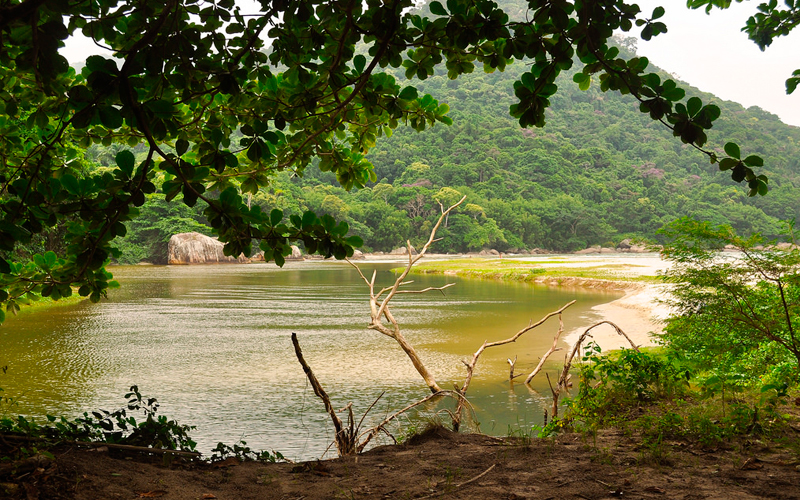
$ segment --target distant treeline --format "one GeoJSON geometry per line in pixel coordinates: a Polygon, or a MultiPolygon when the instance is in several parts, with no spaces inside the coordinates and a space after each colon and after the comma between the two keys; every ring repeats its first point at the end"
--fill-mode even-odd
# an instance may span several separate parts
{"type": "MultiPolygon", "coordinates": [[[[508,114],[508,106],[515,102],[512,83],[525,67],[515,63],[502,72],[487,74],[479,70],[452,82],[443,71],[413,85],[451,107],[452,126],[438,125],[420,134],[400,127],[392,137],[380,138],[368,157],[374,163],[379,181],[366,189],[348,192],[337,185],[333,174],[309,167],[302,178],[280,174],[270,187],[253,196],[251,202],[269,210],[278,207],[287,215],[310,210],[348,221],[352,232],[363,237],[366,251],[389,251],[409,240],[419,245],[440,213],[440,202],[446,206],[466,194],[467,202],[448,218],[434,249],[440,252],[461,252],[492,248],[502,251],[539,248],[568,252],[594,245],[612,246],[628,237],[655,239],[660,226],[686,214],[698,219],[730,224],[741,234],[760,232],[770,238],[778,234],[779,221],[799,217],[800,207],[800,128],[787,126],[775,116],[758,108],[747,109],[689,88],[688,93],[719,104],[723,114],[709,134],[709,147],[721,150],[726,141],[737,141],[748,154],[758,154],[766,160],[762,171],[770,178],[770,194],[748,199],[745,187],[736,184],[701,154],[674,138],[669,130],[641,113],[633,97],[600,92],[595,85],[583,92],[570,80],[578,65],[557,81],[559,92],[553,97],[545,129],[522,129],[508,114]]],[[[209,233],[199,209],[190,209],[177,200],[167,205],[160,194],[153,194],[137,220],[128,224],[128,236],[121,242],[122,262],[150,261],[162,263],[166,256],[166,242],[171,234],[191,230],[209,233]]],[[[97,164],[112,164],[115,152],[96,145],[89,154],[97,164]]],[[[633,56],[634,43],[624,39],[622,50],[633,56]]]]}

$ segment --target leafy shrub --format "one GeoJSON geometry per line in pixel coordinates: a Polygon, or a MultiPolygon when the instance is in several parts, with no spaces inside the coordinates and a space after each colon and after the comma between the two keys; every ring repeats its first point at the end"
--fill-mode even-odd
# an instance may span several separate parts
{"type": "Polygon", "coordinates": [[[691,373],[676,360],[643,351],[624,349],[609,355],[603,355],[599,346],[593,342],[586,346],[582,360],[579,391],[577,397],[567,402],[570,410],[570,418],[580,421],[592,427],[625,420],[629,409],[661,399],[670,399],[685,393],[691,373]]]}
{"type": "Polygon", "coordinates": [[[48,425],[41,425],[22,416],[0,418],[0,433],[24,434],[31,437],[58,440],[81,441],[86,440],[188,451],[195,451],[196,443],[190,438],[189,433],[195,427],[181,424],[162,415],[157,415],[159,405],[156,399],[143,397],[135,384],[125,396],[128,400],[126,406],[113,412],[102,410],[84,413],[82,417],[72,420],[61,417],[47,416],[48,425]],[[145,419],[137,422],[135,414],[141,412],[145,419]]]}
{"type": "MultiPolygon", "coordinates": [[[[795,248],[783,250],[767,246],[759,234],[746,238],[740,237],[728,226],[718,226],[685,218],[674,222],[660,231],[670,240],[661,254],[674,264],[664,275],[666,281],[673,284],[669,305],[680,312],[669,320],[662,338],[665,344],[699,365],[714,366],[720,374],[741,373],[755,384],[760,376],[769,373],[772,368],[794,362],[794,375],[784,368],[779,376],[797,381],[800,364],[800,333],[797,329],[800,311],[800,252],[795,248]],[[738,250],[736,255],[719,253],[723,247],[738,250]]],[[[793,241],[792,226],[788,224],[788,235],[793,241]]]]}

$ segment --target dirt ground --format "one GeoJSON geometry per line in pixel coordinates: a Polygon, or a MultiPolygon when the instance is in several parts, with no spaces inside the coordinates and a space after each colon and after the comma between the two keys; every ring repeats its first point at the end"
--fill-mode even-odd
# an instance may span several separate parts
{"type": "Polygon", "coordinates": [[[214,465],[173,461],[168,467],[154,457],[74,448],[52,448],[53,459],[40,458],[31,471],[30,464],[13,470],[13,464],[0,464],[0,497],[14,499],[135,499],[139,498],[240,500],[247,499],[305,500],[322,499],[418,499],[422,498],[487,499],[713,499],[800,498],[800,471],[798,455],[754,441],[711,450],[698,449],[682,443],[665,443],[657,449],[639,447],[634,440],[613,431],[599,434],[595,440],[570,433],[553,439],[511,440],[435,429],[402,445],[378,447],[359,456],[318,462],[266,464],[252,462],[238,463],[234,458],[214,465]]]}

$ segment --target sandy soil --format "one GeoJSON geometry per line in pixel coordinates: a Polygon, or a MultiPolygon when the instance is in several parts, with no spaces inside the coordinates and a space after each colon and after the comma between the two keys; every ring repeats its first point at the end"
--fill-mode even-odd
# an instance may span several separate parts
{"type": "Polygon", "coordinates": [[[521,500],[526,499],[726,499],[800,499],[800,472],[796,456],[768,448],[756,442],[733,449],[697,449],[675,442],[657,449],[642,448],[625,435],[613,432],[599,433],[595,440],[567,434],[554,439],[512,440],[471,434],[454,434],[441,428],[413,439],[408,445],[378,447],[360,456],[298,464],[264,464],[230,459],[214,465],[173,462],[167,466],[149,457],[69,448],[53,449],[55,460],[41,460],[40,467],[23,475],[0,476],[0,498],[37,500],[78,499],[82,500],[155,498],[174,499],[287,500],[340,499],[420,499],[424,498],[521,500]]]}

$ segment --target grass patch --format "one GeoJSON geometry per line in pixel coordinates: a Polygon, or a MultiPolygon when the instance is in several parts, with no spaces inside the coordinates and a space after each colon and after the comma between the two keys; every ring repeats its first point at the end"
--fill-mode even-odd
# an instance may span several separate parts
{"type": "MultiPolygon", "coordinates": [[[[532,261],[527,261],[499,259],[477,259],[473,258],[431,262],[418,264],[411,270],[411,274],[445,274],[468,278],[491,279],[495,280],[529,282],[543,282],[548,283],[562,279],[573,278],[629,282],[655,283],[660,281],[657,276],[632,276],[625,272],[636,265],[610,264],[582,267],[561,266],[561,264],[580,264],[582,261],[554,261],[550,260],[532,261]]],[[[397,272],[400,268],[392,270],[397,272]]]]}
{"type": "MultiPolygon", "coordinates": [[[[22,305],[20,310],[16,315],[23,315],[42,312],[50,310],[54,308],[69,306],[74,305],[88,299],[88,297],[82,297],[76,293],[73,293],[70,297],[60,298],[59,300],[55,301],[48,297],[43,297],[36,301],[32,301],[29,305],[22,305]]],[[[8,320],[11,316],[7,316],[8,320]]]]}

